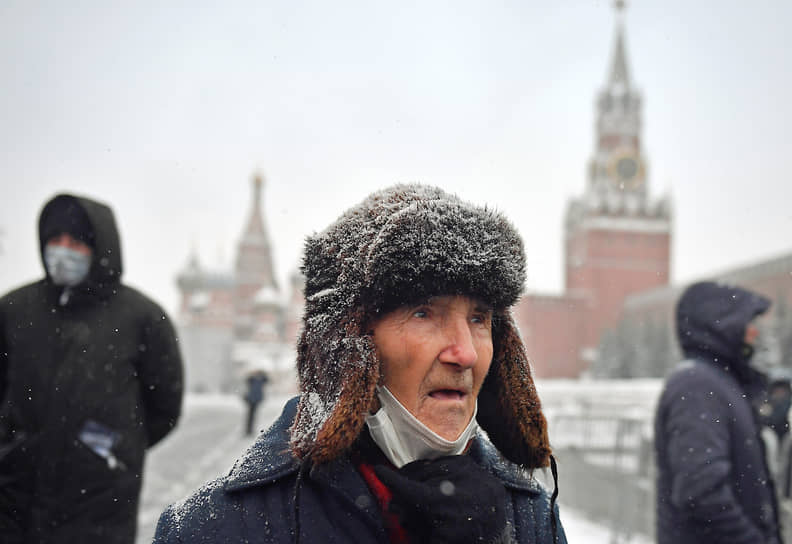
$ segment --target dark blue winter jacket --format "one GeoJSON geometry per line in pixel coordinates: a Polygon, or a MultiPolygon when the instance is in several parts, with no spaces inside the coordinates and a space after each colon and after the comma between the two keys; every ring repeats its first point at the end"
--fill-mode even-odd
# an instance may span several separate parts
{"type": "Polygon", "coordinates": [[[770,481],[759,431],[749,392],[758,385],[759,375],[747,365],[750,355],[743,342],[746,326],[753,318],[767,310],[770,301],[742,289],[707,282],[693,285],[683,295],[677,307],[677,325],[680,344],[687,359],[669,376],[658,405],[655,423],[655,444],[657,459],[657,544],[731,543],[748,544],[779,543],[779,538],[774,490],[770,481]]]}
{"type": "MultiPolygon", "coordinates": [[[[343,458],[312,468],[303,474],[299,487],[298,509],[295,505],[296,482],[300,465],[290,452],[288,429],[295,415],[297,398],[290,400],[280,417],[257,441],[236,464],[229,475],[207,484],[181,503],[168,507],[160,518],[155,537],[156,544],[189,543],[235,543],[246,542],[269,543],[295,543],[294,531],[299,522],[300,543],[388,543],[388,537],[377,500],[349,458],[343,458]]],[[[500,457],[489,441],[477,437],[469,453],[479,463],[502,481],[511,494],[508,516],[516,543],[552,544],[550,502],[544,489],[524,471],[500,457]]],[[[566,540],[559,521],[558,525],[559,543],[565,544],[566,540]]]]}

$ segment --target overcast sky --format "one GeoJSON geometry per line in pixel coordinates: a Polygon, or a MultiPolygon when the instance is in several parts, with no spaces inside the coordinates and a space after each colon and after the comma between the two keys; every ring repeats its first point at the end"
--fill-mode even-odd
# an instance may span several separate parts
{"type": "MultiPolygon", "coordinates": [[[[558,293],[562,282],[562,224],[567,198],[583,193],[587,163],[594,149],[594,98],[605,82],[613,44],[615,17],[610,1],[296,1],[153,2],[3,0],[0,13],[0,292],[42,275],[35,228],[42,203],[61,190],[102,199],[114,208],[122,236],[126,281],[150,294],[175,313],[178,297],[174,279],[195,246],[207,267],[228,268],[249,212],[251,175],[258,170],[267,177],[264,206],[280,283],[298,264],[304,236],[321,228],[373,190],[401,181],[433,183],[472,201],[491,204],[509,215],[524,237],[528,256],[528,289],[558,293]]],[[[785,0],[742,1],[633,0],[626,11],[626,46],[632,79],[644,95],[644,145],[651,195],[670,193],[674,202],[673,280],[680,283],[734,266],[792,251],[792,32],[792,2],[785,0]]]]}

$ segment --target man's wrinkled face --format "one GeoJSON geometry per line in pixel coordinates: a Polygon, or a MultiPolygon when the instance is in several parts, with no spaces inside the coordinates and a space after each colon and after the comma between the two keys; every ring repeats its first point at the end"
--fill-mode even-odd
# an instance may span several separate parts
{"type": "Polygon", "coordinates": [[[422,304],[397,308],[379,319],[373,327],[374,339],[382,364],[382,383],[408,411],[438,435],[450,441],[457,439],[473,417],[477,397],[490,366],[493,354],[492,333],[492,310],[484,304],[465,296],[437,296],[422,304]]]}

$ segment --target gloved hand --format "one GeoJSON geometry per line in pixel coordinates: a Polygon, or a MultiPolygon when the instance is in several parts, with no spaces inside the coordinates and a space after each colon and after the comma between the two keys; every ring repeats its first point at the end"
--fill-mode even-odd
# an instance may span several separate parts
{"type": "Polygon", "coordinates": [[[429,461],[414,461],[397,470],[383,465],[375,466],[374,470],[378,477],[393,493],[390,510],[398,515],[402,526],[409,534],[412,542],[457,544],[464,543],[488,543],[505,541],[507,527],[505,508],[508,498],[506,490],[500,481],[478,465],[467,455],[452,455],[429,461]]]}

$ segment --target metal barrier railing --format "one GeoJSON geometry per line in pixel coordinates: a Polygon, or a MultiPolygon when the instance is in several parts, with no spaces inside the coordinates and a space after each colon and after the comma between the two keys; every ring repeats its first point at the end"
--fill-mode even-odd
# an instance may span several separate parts
{"type": "Polygon", "coordinates": [[[559,463],[559,486],[562,502],[611,527],[611,544],[627,544],[637,535],[641,535],[645,540],[654,534],[654,476],[651,439],[645,418],[625,417],[606,414],[555,414],[549,421],[554,451],[559,463]]]}

